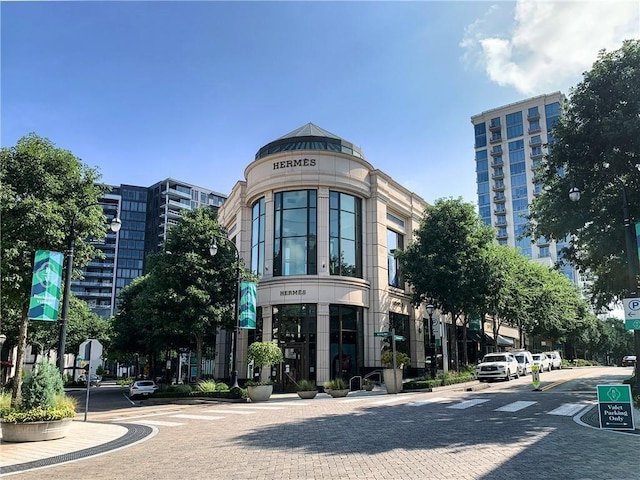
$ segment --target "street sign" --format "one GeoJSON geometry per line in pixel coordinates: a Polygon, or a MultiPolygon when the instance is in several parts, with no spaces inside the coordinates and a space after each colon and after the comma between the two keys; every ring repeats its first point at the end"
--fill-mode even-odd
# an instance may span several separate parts
{"type": "Polygon", "coordinates": [[[391,336],[391,332],[387,331],[385,332],[374,332],[374,337],[386,337],[391,336]]]}
{"type": "Polygon", "coordinates": [[[631,320],[640,319],[640,298],[624,298],[623,302],[625,314],[625,320],[631,320]]]}
{"type": "Polygon", "coordinates": [[[405,339],[405,337],[404,336],[396,335],[395,334],[394,339],[397,341],[404,341],[405,339]]]}
{"type": "Polygon", "coordinates": [[[625,320],[625,330],[640,330],[640,319],[636,319],[634,320],[625,320]]]}
{"type": "Polygon", "coordinates": [[[625,385],[597,385],[597,395],[599,406],[599,412],[600,428],[630,430],[635,430],[634,422],[631,390],[631,386],[627,384],[625,385]]]}
{"type": "Polygon", "coordinates": [[[532,365],[532,384],[535,390],[539,390],[540,388],[541,381],[540,380],[540,366],[538,365],[532,365]]]}

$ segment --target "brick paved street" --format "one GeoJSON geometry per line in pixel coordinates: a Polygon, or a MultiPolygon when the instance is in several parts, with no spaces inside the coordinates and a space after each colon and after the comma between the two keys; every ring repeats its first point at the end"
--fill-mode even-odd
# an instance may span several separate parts
{"type": "MultiPolygon", "coordinates": [[[[483,391],[475,392],[458,391],[358,397],[332,399],[321,393],[315,400],[275,399],[263,404],[209,404],[172,407],[145,417],[145,409],[134,409],[119,417],[102,416],[99,421],[111,420],[116,423],[137,422],[155,426],[158,435],[134,446],[86,460],[17,475],[21,479],[164,479],[193,478],[224,479],[489,479],[636,480],[640,478],[636,452],[640,449],[640,436],[594,429],[577,423],[572,416],[552,412],[570,399],[558,394],[533,394],[528,390],[512,392],[483,391]]],[[[588,408],[589,404],[578,404],[577,408],[588,408]]]]}

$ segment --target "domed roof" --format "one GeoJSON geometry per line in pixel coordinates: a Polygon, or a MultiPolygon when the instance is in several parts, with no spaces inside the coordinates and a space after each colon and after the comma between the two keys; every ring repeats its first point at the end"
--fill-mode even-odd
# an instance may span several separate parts
{"type": "Polygon", "coordinates": [[[359,158],[365,158],[360,149],[349,142],[323,129],[312,123],[308,123],[269,143],[261,148],[255,155],[256,160],[269,155],[285,151],[304,150],[309,150],[330,151],[339,152],[355,156],[359,158]]]}

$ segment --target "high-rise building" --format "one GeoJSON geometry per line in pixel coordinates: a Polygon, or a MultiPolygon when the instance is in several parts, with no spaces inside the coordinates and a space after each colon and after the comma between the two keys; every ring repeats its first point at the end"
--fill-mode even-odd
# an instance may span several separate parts
{"type": "Polygon", "coordinates": [[[166,238],[168,230],[177,223],[183,212],[204,205],[217,209],[225,202],[226,196],[208,189],[172,179],[166,179],[148,187],[122,184],[118,186],[111,186],[111,190],[100,199],[101,204],[108,221],[117,216],[123,221],[119,234],[108,231],[104,243],[96,245],[104,254],[105,258],[92,260],[84,269],[82,278],[72,282],[72,291],[75,296],[87,302],[93,312],[106,319],[116,313],[118,295],[121,289],[145,272],[145,261],[148,253],[157,252],[166,238]]]}
{"type": "MultiPolygon", "coordinates": [[[[471,117],[475,135],[475,149],[476,177],[479,213],[484,222],[495,227],[498,244],[516,247],[526,256],[539,263],[551,266],[557,264],[561,250],[565,243],[557,243],[543,238],[534,243],[530,237],[523,235],[529,211],[529,205],[540,192],[542,186],[535,183],[534,170],[548,150],[547,144],[552,141],[551,130],[560,113],[565,97],[561,92],[553,92],[486,111],[471,117]]],[[[568,265],[562,265],[562,272],[575,283],[579,281],[574,269],[568,265]]]]}

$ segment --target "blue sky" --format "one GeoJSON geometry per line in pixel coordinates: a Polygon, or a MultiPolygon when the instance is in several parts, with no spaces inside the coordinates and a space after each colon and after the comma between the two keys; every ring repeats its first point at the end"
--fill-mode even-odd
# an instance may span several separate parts
{"type": "Polygon", "coordinates": [[[559,2],[201,2],[1,2],[0,7],[1,33],[1,146],[10,146],[30,131],[46,137],[101,171],[104,183],[148,186],[169,176],[228,194],[261,146],[307,123],[313,123],[362,147],[366,160],[430,202],[442,197],[459,197],[476,202],[472,115],[529,97],[559,90],[567,94],[596,59],[598,49],[618,49],[625,38],[640,38],[640,5],[637,1],[559,2]]]}

